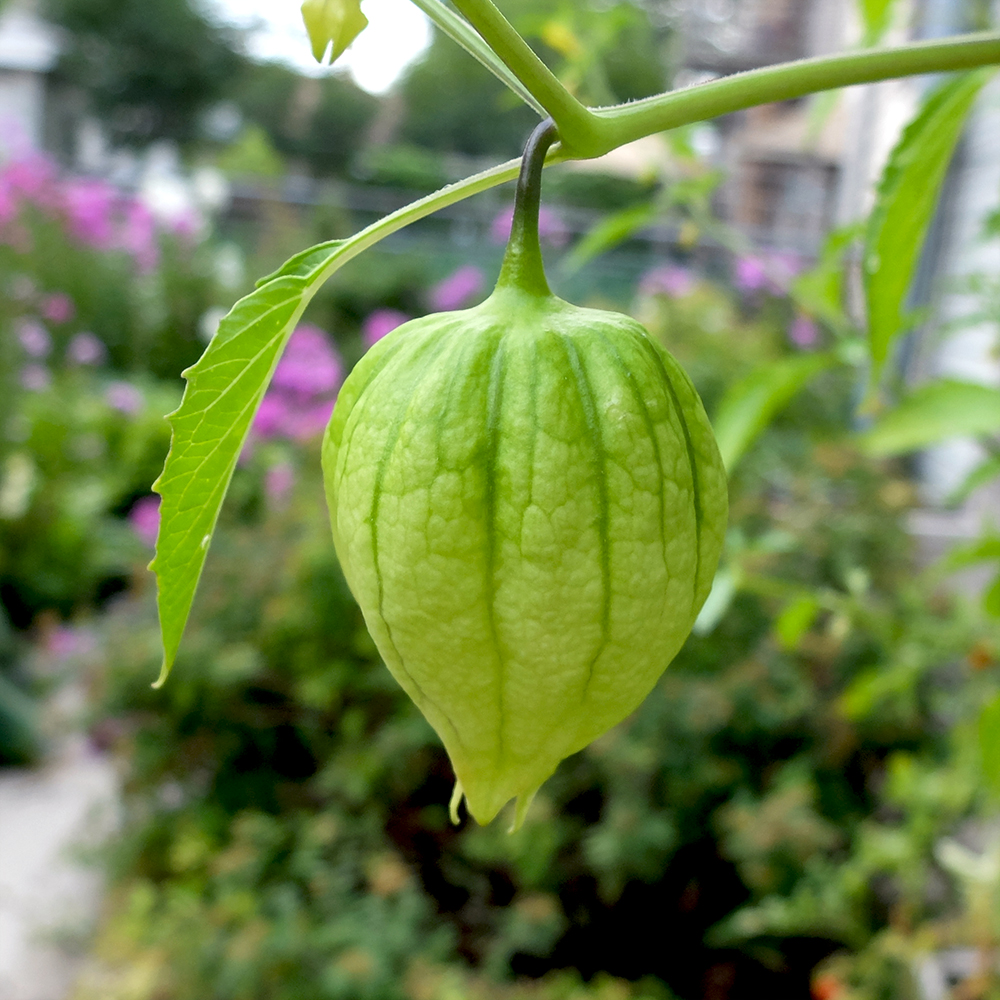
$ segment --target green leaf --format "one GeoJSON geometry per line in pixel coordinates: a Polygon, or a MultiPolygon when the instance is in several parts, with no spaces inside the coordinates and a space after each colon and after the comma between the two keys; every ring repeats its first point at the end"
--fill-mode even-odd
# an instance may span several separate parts
{"type": "Polygon", "coordinates": [[[572,275],[593,258],[617,245],[649,224],[657,215],[659,207],[654,203],[631,206],[600,219],[575,245],[560,264],[560,269],[564,275],[572,275]]]}
{"type": "Polygon", "coordinates": [[[774,628],[782,648],[789,651],[795,650],[804,634],[810,629],[820,610],[820,602],[812,594],[803,594],[789,602],[783,609],[776,620],[774,628]]]}
{"type": "Polygon", "coordinates": [[[1000,695],[996,695],[982,707],[978,722],[978,729],[981,758],[984,775],[987,783],[995,793],[1000,793],[1000,695]]]}
{"type": "Polygon", "coordinates": [[[978,92],[995,70],[987,67],[950,79],[931,93],[915,119],[908,125],[892,153],[882,175],[867,231],[863,263],[867,304],[873,387],[877,384],[892,345],[907,323],[902,310],[955,145],[978,92]]]}
{"type": "MultiPolygon", "coordinates": [[[[151,566],[158,576],[158,602],[165,657],[157,685],[164,683],[176,655],[225,494],[256,411],[288,339],[312,296],[330,275],[369,246],[418,219],[448,205],[516,177],[521,163],[514,159],[442,189],[383,218],[349,239],[325,243],[297,254],[231,309],[202,358],[184,373],[189,381],[179,408],[168,417],[173,429],[171,448],[163,472],[154,487],[162,497],[157,553],[151,566]]],[[[557,152],[549,162],[560,160],[557,152]]]]}
{"type": "Polygon", "coordinates": [[[824,353],[791,357],[755,371],[729,388],[721,402],[712,423],[723,460],[730,474],[746,450],[773,418],[811,378],[834,363],[833,355],[824,353]]]}
{"type": "Polygon", "coordinates": [[[888,29],[896,0],[857,0],[864,25],[864,39],[862,44],[867,47],[875,44],[888,29]]]}
{"type": "Polygon", "coordinates": [[[463,48],[539,114],[542,119],[548,116],[543,107],[471,25],[463,18],[446,6],[439,0],[411,0],[414,4],[426,14],[442,32],[463,48]]]}
{"type": "Polygon", "coordinates": [[[859,437],[863,449],[875,456],[894,455],[916,450],[947,439],[960,436],[1000,433],[1000,390],[974,383],[940,379],[922,386],[905,398],[894,408],[879,419],[872,428],[859,437]]]}
{"type": "Polygon", "coordinates": [[[368,24],[368,20],[360,8],[360,0],[304,0],[301,6],[301,14],[310,38],[313,55],[317,62],[323,63],[328,48],[332,45],[329,63],[333,64],[368,24]]]}
{"type": "Polygon", "coordinates": [[[1000,575],[998,575],[983,595],[983,606],[985,611],[993,617],[1000,618],[1000,575]]]}
{"type": "Polygon", "coordinates": [[[958,569],[995,559],[1000,560],[1000,535],[994,534],[986,534],[969,543],[952,548],[942,560],[941,565],[948,570],[958,569]]]}
{"type": "Polygon", "coordinates": [[[972,470],[961,484],[947,497],[946,504],[950,506],[956,506],[963,503],[977,490],[994,479],[1000,477],[1000,455],[995,455],[987,458],[972,470]]]}

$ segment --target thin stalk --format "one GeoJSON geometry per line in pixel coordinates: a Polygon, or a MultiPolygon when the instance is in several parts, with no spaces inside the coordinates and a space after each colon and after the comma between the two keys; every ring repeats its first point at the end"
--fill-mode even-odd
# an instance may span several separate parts
{"type": "Polygon", "coordinates": [[[550,296],[551,292],[546,280],[540,246],[538,229],[542,172],[548,150],[557,137],[556,125],[550,118],[535,127],[528,140],[524,152],[516,190],[511,232],[497,284],[498,288],[511,287],[540,296],[550,296]]]}
{"type": "Polygon", "coordinates": [[[412,0],[412,2],[436,24],[438,28],[475,58],[532,108],[544,119],[546,115],[545,110],[532,94],[502,61],[479,34],[466,22],[440,0],[412,0]]]}
{"type": "Polygon", "coordinates": [[[579,156],[575,148],[579,142],[584,149],[592,143],[595,115],[577,100],[539,58],[490,0],[453,0],[454,5],[470,23],[499,57],[544,108],[557,125],[563,145],[571,138],[571,148],[566,149],[570,156],[579,156]]]}
{"type": "MultiPolygon", "coordinates": [[[[808,59],[736,74],[711,82],[637,101],[631,104],[594,110],[596,140],[586,155],[599,156],[623,144],[651,134],[758,105],[800,97],[820,91],[912,75],[969,69],[1000,62],[1000,32],[985,32],[885,49],[870,49],[808,59]]],[[[579,142],[559,127],[563,145],[571,155],[578,155],[579,142]]]]}

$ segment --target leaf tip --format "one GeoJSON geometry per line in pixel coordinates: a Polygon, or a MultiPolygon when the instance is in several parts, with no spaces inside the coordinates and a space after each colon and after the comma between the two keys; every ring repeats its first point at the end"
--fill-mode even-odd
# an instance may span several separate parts
{"type": "Polygon", "coordinates": [[[151,687],[156,690],[161,689],[166,681],[169,675],[171,667],[171,661],[165,654],[161,667],[159,675],[155,682],[152,683],[151,687]]]}

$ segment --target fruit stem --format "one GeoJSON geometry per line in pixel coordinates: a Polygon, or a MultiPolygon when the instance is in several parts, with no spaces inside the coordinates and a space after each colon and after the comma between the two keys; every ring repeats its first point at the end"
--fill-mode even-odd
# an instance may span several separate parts
{"type": "Polygon", "coordinates": [[[552,295],[546,280],[540,246],[538,229],[542,170],[548,150],[558,136],[556,124],[549,118],[534,129],[526,143],[516,190],[511,231],[497,285],[498,288],[513,287],[523,292],[545,297],[552,295]]]}

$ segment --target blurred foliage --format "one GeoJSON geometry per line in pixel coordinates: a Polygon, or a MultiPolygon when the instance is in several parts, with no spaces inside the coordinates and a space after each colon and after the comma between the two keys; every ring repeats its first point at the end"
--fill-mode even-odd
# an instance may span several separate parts
{"type": "MultiPolygon", "coordinates": [[[[497,6],[584,103],[600,105],[644,97],[664,90],[669,76],[665,61],[665,46],[641,6],[628,2],[594,5],[555,0],[506,0],[497,6]]],[[[436,30],[430,48],[405,74],[399,87],[405,107],[399,138],[414,144],[476,156],[515,156],[538,118],[499,81],[450,40],[436,30]],[[440,94],[448,94],[448,101],[441,101],[440,94]]]]}
{"type": "Polygon", "coordinates": [[[83,89],[116,141],[142,145],[158,138],[187,142],[197,137],[199,114],[236,87],[243,64],[235,35],[209,19],[187,0],[45,0],[45,14],[66,30],[69,43],[61,58],[59,72],[67,81],[83,89]]]}
{"type": "MultiPolygon", "coordinates": [[[[151,592],[145,585],[103,619],[101,666],[89,674],[98,701],[91,731],[118,749],[128,766],[123,834],[108,854],[116,885],[91,972],[77,998],[484,997],[665,997],[807,995],[820,960],[823,982],[874,984],[897,973],[884,954],[907,930],[961,910],[959,890],[937,856],[942,838],[994,808],[981,784],[972,733],[978,706],[996,695],[1000,629],[930,578],[917,576],[903,519],[915,496],[901,469],[863,457],[851,441],[854,377],[845,367],[825,372],[781,413],[745,456],[734,478],[726,568],[736,582],[714,625],[694,636],[637,713],[562,767],[542,790],[518,834],[446,820],[452,774],[432,732],[380,663],[340,573],[329,541],[315,446],[262,441],[238,470],[175,674],[161,692],[148,689],[160,656],[151,592]]],[[[729,386],[761,366],[795,354],[786,332],[793,308],[777,293],[734,294],[693,276],[683,287],[643,293],[635,310],[688,368],[712,411],[729,386]]]]}
{"type": "Polygon", "coordinates": [[[233,93],[233,100],[248,121],[266,130],[278,153],[320,177],[344,172],[378,111],[379,101],[359,88],[346,76],[333,75],[318,79],[305,77],[279,64],[250,65],[245,71],[243,84],[233,93]]]}

